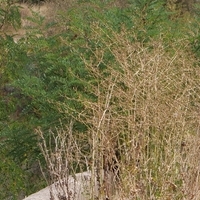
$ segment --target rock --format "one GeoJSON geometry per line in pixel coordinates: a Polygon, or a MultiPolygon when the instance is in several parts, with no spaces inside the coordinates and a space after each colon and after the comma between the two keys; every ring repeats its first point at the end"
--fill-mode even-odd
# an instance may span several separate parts
{"type": "MultiPolygon", "coordinates": [[[[68,188],[71,198],[69,199],[74,200],[88,200],[91,193],[91,172],[87,171],[85,172],[76,174],[73,176],[69,176],[68,180],[68,184],[69,188],[68,188]]],[[[54,183],[54,184],[43,189],[38,192],[31,195],[25,198],[24,200],[59,200],[59,199],[56,194],[58,194],[58,188],[56,187],[58,184],[58,182],[54,183]],[[50,194],[50,190],[51,188],[54,195],[54,199],[51,199],[50,194]]],[[[96,192],[97,192],[97,187],[95,188],[96,192]]],[[[61,198],[64,199],[66,198],[61,198]]],[[[66,200],[68,199],[67,197],[66,200]]]]}

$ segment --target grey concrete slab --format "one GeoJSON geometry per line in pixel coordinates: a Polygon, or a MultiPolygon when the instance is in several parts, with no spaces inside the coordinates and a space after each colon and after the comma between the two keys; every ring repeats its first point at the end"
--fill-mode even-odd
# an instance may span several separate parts
{"type": "MultiPolygon", "coordinates": [[[[90,188],[91,182],[91,173],[89,172],[85,172],[81,173],[75,174],[75,176],[69,176],[68,181],[68,190],[72,200],[88,200],[89,198],[89,192],[91,195],[91,186],[90,188]]],[[[59,191],[59,190],[56,185],[59,185],[57,181],[56,183],[41,190],[25,198],[24,200],[51,200],[50,195],[50,186],[54,195],[54,199],[52,200],[59,200],[58,197],[56,197],[59,191]]],[[[66,190],[66,187],[65,188],[66,190]]]]}

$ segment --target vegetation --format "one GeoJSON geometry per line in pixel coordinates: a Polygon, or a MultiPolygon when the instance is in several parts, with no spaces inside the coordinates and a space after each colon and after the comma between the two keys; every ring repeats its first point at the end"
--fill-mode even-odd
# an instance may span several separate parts
{"type": "MultiPolygon", "coordinates": [[[[199,172],[199,142],[200,68],[199,64],[200,54],[200,37],[199,33],[200,17],[198,13],[199,5],[191,1],[188,9],[184,10],[182,6],[177,6],[177,2],[167,1],[136,0],[124,1],[100,1],[96,0],[80,1],[57,1],[51,4],[46,2],[46,5],[55,6],[54,19],[45,17],[40,13],[32,11],[25,21],[22,15],[21,6],[12,1],[5,0],[1,2],[0,15],[0,26],[1,30],[0,49],[0,136],[1,145],[0,156],[2,161],[0,165],[0,179],[3,184],[0,187],[0,199],[20,199],[42,188],[45,184],[40,167],[49,184],[61,178],[71,174],[89,169],[98,179],[100,188],[98,195],[99,199],[103,199],[107,195],[112,199],[117,190],[118,199],[198,199],[200,187],[199,172]],[[26,29],[26,33],[15,41],[16,35],[20,29],[26,29]],[[115,188],[110,188],[108,173],[112,173],[112,184],[115,188]],[[21,22],[27,21],[25,25],[21,22]]],[[[91,189],[91,199],[95,199],[95,196],[91,189]]]]}

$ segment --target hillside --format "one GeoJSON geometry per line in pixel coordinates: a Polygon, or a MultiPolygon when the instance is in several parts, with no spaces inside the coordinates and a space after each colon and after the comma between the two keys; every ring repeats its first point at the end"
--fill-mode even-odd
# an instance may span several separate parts
{"type": "Polygon", "coordinates": [[[91,171],[88,199],[114,199],[117,193],[119,199],[158,200],[181,199],[179,200],[200,199],[199,160],[199,145],[200,77],[200,37],[199,33],[200,21],[198,1],[161,1],[139,0],[121,1],[75,0],[36,2],[1,1],[0,16],[0,67],[0,138],[1,144],[0,157],[2,161],[0,165],[0,199],[7,199],[20,200],[57,181],[58,198],[62,199],[70,195],[68,179],[82,172],[91,171]]]}

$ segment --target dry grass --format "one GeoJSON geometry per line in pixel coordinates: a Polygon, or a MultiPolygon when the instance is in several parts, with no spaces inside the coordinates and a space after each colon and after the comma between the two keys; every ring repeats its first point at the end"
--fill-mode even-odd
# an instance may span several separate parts
{"type": "MultiPolygon", "coordinates": [[[[92,71],[99,82],[97,87],[94,87],[94,93],[98,98],[98,102],[94,104],[88,102],[87,106],[92,114],[91,122],[94,126],[90,134],[92,139],[94,168],[97,160],[101,163],[97,167],[104,169],[105,162],[105,156],[110,165],[115,157],[116,150],[120,152],[120,159],[117,160],[120,171],[120,187],[122,198],[135,199],[199,199],[199,180],[198,176],[199,172],[198,155],[194,155],[199,146],[198,131],[199,133],[199,90],[198,81],[200,72],[198,68],[194,67],[195,59],[191,54],[186,51],[188,47],[187,41],[178,41],[169,48],[175,50],[167,51],[168,47],[161,41],[152,41],[145,45],[138,43],[130,43],[128,39],[129,33],[125,30],[118,34],[112,32],[112,38],[108,36],[104,43],[106,49],[107,47],[118,62],[107,64],[107,72],[109,76],[105,78],[98,69],[98,64],[102,64],[105,51],[97,48],[94,52],[94,61],[89,62],[85,60],[85,65],[92,71]]],[[[93,30],[95,37],[101,39],[103,33],[101,29],[95,26],[93,30]]]]}
{"type": "MultiPolygon", "coordinates": [[[[131,34],[126,30],[122,30],[119,34],[108,30],[112,37],[108,34],[105,37],[105,33],[99,26],[95,25],[92,27],[93,37],[98,41],[102,41],[104,47],[93,49],[93,55],[89,61],[82,54],[82,59],[88,69],[98,81],[95,85],[91,85],[91,91],[98,98],[97,102],[83,101],[82,96],[81,98],[85,106],[85,111],[79,114],[88,113],[83,116],[87,120],[82,122],[90,124],[88,132],[85,136],[91,146],[90,155],[86,155],[85,163],[91,171],[93,176],[93,180],[98,180],[99,187],[99,191],[98,195],[99,199],[104,199],[107,195],[111,199],[123,199],[156,200],[160,199],[164,200],[175,199],[196,200],[200,198],[200,186],[199,173],[200,171],[198,150],[200,142],[199,137],[199,89],[200,69],[194,65],[196,61],[194,57],[189,50],[189,45],[186,40],[180,40],[168,47],[161,39],[157,41],[151,41],[147,44],[129,42],[128,36],[131,34]],[[109,63],[104,63],[103,58],[108,51],[114,56],[115,60],[109,63]],[[107,70],[102,72],[99,67],[102,63],[106,64],[107,70]]],[[[94,190],[91,184],[91,199],[95,199],[94,190]]]]}
{"type": "Polygon", "coordinates": [[[47,182],[50,187],[50,195],[52,200],[57,198],[61,199],[65,199],[67,196],[69,200],[74,199],[76,196],[75,190],[76,182],[75,180],[72,186],[70,175],[74,175],[77,170],[81,165],[80,161],[80,157],[78,145],[72,133],[73,123],[71,122],[70,126],[63,129],[56,129],[56,131],[50,131],[49,134],[50,135],[48,143],[42,131],[39,129],[36,130],[39,140],[39,146],[45,158],[47,164],[47,168],[48,172],[42,172],[47,182]],[[51,184],[54,184],[55,189],[52,188],[51,184]],[[53,191],[56,190],[57,194],[53,191]]]}

